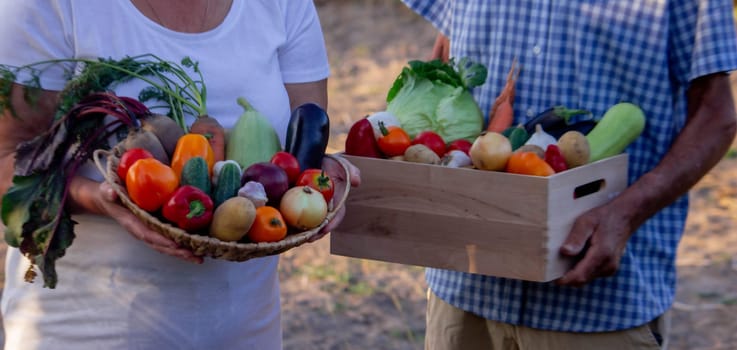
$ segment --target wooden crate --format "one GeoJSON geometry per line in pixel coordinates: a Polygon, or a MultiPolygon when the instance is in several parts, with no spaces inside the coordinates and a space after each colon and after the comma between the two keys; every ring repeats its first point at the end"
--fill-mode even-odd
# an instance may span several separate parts
{"type": "Polygon", "coordinates": [[[529,176],[469,169],[461,169],[389,160],[350,156],[344,156],[361,170],[362,185],[352,190],[346,205],[347,213],[342,223],[331,235],[331,254],[405,264],[439,268],[534,281],[549,281],[560,277],[571,267],[572,261],[559,255],[559,249],[570,230],[575,218],[584,211],[604,203],[626,188],[628,160],[626,153],[547,177],[529,176]]]}

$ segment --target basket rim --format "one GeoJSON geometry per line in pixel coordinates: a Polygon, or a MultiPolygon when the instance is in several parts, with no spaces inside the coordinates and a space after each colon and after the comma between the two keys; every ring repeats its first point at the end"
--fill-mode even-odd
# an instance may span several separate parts
{"type": "Polygon", "coordinates": [[[275,242],[226,242],[210,236],[190,233],[162,220],[137,206],[130,198],[116,171],[121,151],[117,149],[110,150],[98,149],[93,152],[93,160],[107,183],[109,183],[118,196],[121,203],[152,229],[173,240],[181,246],[189,246],[197,256],[198,255],[237,261],[244,261],[252,258],[278,254],[285,251],[303,244],[320,233],[323,228],[334,218],[336,214],[345,204],[350,188],[350,171],[345,159],[336,155],[328,154],[324,156],[339,163],[345,173],[345,179],[343,193],[337,201],[333,197],[333,204],[322,223],[313,229],[289,234],[282,240],[275,242]]]}

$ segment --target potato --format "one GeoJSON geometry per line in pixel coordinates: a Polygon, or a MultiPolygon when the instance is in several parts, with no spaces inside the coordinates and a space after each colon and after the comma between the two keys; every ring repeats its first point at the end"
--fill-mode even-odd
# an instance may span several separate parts
{"type": "Polygon", "coordinates": [[[428,147],[422,144],[416,144],[407,148],[404,154],[404,160],[410,162],[422,163],[427,164],[440,164],[440,159],[438,155],[428,147]]]}
{"type": "Polygon", "coordinates": [[[563,134],[558,140],[557,144],[561,153],[565,160],[568,167],[571,168],[587,164],[590,158],[590,147],[587,138],[581,132],[575,131],[569,131],[563,134]]]}
{"type": "Polygon", "coordinates": [[[247,234],[255,219],[256,215],[256,209],[253,203],[248,198],[238,196],[229,198],[219,206],[215,210],[210,228],[210,235],[215,238],[225,241],[238,241],[247,234]]]}
{"type": "Polygon", "coordinates": [[[545,159],[545,152],[540,146],[532,144],[529,144],[521,146],[514,151],[515,153],[520,152],[533,152],[538,155],[541,159],[545,159]]]}

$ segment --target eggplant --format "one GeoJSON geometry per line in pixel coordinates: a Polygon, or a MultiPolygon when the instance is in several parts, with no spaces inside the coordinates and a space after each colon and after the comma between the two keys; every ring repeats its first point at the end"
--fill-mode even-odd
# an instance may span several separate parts
{"type": "Polygon", "coordinates": [[[579,121],[572,124],[568,124],[562,127],[555,127],[545,131],[549,134],[557,139],[565,133],[565,132],[573,130],[581,132],[584,135],[588,134],[596,125],[597,121],[593,119],[589,119],[585,120],[579,121]]]}
{"type": "Polygon", "coordinates": [[[544,131],[550,133],[550,130],[558,129],[562,129],[568,126],[571,117],[583,114],[590,114],[590,111],[579,109],[569,109],[563,106],[554,106],[540,113],[531,119],[524,123],[524,128],[530,135],[534,133],[537,125],[539,123],[544,131]]]}
{"type": "Polygon", "coordinates": [[[329,118],[325,110],[315,103],[306,103],[295,108],[291,115],[287,130],[285,145],[285,150],[294,156],[298,160],[301,171],[311,168],[321,169],[322,165],[322,161],[326,151],[330,132],[329,118]]]}

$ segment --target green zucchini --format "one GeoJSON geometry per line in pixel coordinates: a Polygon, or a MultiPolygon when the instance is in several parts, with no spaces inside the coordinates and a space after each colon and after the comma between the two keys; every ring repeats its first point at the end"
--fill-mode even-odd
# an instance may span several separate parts
{"type": "Polygon", "coordinates": [[[246,169],[251,165],[260,162],[268,162],[274,154],[282,149],[279,139],[275,130],[265,116],[254,108],[245,98],[238,98],[237,102],[243,107],[244,111],[229,134],[226,146],[226,155],[225,159],[234,160],[239,164],[242,169],[246,169]]]}
{"type": "Polygon", "coordinates": [[[200,157],[193,157],[186,161],[182,169],[180,176],[180,185],[191,185],[198,188],[207,194],[209,194],[211,190],[211,184],[208,166],[204,158],[200,157]]]}
{"type": "Polygon", "coordinates": [[[645,116],[643,112],[637,105],[631,103],[623,102],[614,105],[607,110],[602,118],[590,132],[585,136],[590,146],[590,162],[596,161],[622,153],[632,142],[640,136],[645,126],[645,116]]]}
{"type": "Polygon", "coordinates": [[[238,191],[241,186],[241,171],[238,165],[231,162],[227,162],[223,166],[218,175],[218,177],[212,197],[215,208],[227,200],[237,195],[238,191]]]}

